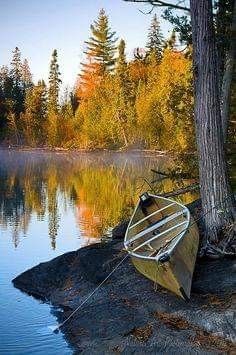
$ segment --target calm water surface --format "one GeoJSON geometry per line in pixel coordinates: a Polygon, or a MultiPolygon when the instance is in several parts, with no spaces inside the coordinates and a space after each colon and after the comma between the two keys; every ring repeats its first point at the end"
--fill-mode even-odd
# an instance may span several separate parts
{"type": "MultiPolygon", "coordinates": [[[[101,236],[107,234],[114,225],[125,217],[129,216],[140,192],[148,189],[147,184],[143,182],[142,177],[153,180],[150,168],[165,169],[170,164],[166,158],[157,158],[137,154],[113,153],[66,154],[60,153],[0,151],[0,354],[11,355],[43,354],[47,355],[58,354],[69,354],[73,353],[65,341],[62,334],[54,334],[47,330],[47,325],[56,325],[56,318],[53,314],[54,310],[48,304],[42,303],[14,288],[11,281],[18,274],[39,263],[48,260],[68,251],[74,250],[99,240],[101,236]]],[[[154,187],[159,191],[168,191],[183,186],[183,181],[173,181],[166,179],[154,187]]],[[[189,202],[197,196],[185,194],[183,202],[189,202]]]]}

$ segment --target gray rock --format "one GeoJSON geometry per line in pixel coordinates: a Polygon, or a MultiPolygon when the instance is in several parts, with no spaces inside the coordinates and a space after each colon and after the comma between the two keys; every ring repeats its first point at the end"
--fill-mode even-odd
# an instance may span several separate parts
{"type": "Polygon", "coordinates": [[[125,233],[128,226],[129,220],[126,220],[126,221],[119,223],[114,229],[113,227],[112,234],[112,239],[118,239],[123,240],[124,238],[125,233]]]}
{"type": "MultiPolygon", "coordinates": [[[[74,347],[75,353],[92,354],[109,354],[113,353],[133,354],[142,354],[146,352],[153,354],[213,354],[226,353],[233,345],[232,341],[235,337],[234,324],[233,294],[235,287],[234,260],[226,260],[206,261],[202,264],[197,264],[191,301],[187,303],[160,287],[155,293],[153,283],[137,273],[128,257],[111,277],[92,297],[61,329],[69,343],[74,347]]],[[[40,264],[18,276],[13,281],[14,285],[23,291],[42,299],[49,301],[55,306],[63,308],[63,312],[55,312],[59,322],[65,320],[71,313],[113,269],[125,256],[122,245],[119,241],[112,241],[108,243],[91,245],[77,251],[64,254],[48,262],[40,264]]]]}

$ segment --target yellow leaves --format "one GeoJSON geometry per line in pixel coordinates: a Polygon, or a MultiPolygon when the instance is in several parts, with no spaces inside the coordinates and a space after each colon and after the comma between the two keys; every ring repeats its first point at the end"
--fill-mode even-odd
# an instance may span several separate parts
{"type": "Polygon", "coordinates": [[[146,85],[144,84],[140,90],[136,100],[136,106],[138,119],[138,124],[147,145],[156,148],[166,150],[187,150],[190,139],[189,138],[189,133],[193,135],[193,131],[184,128],[188,126],[192,110],[192,100],[190,76],[190,72],[191,64],[189,60],[184,57],[183,53],[178,52],[168,49],[164,51],[162,62],[156,66],[150,63],[148,81],[146,85]]]}
{"type": "Polygon", "coordinates": [[[185,151],[191,147],[193,140],[193,133],[192,110],[193,104],[191,82],[191,62],[184,54],[167,48],[163,54],[163,58],[160,63],[150,57],[148,61],[135,59],[128,64],[126,74],[127,82],[122,81],[120,74],[104,74],[100,76],[99,71],[87,70],[84,81],[79,81],[77,94],[80,98],[80,104],[76,114],[76,123],[80,144],[90,148],[116,148],[135,144],[147,148],[154,148],[165,150],[185,151]]]}

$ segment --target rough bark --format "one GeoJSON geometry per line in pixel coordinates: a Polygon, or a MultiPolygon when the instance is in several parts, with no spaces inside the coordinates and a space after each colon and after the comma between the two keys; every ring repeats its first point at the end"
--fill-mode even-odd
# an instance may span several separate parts
{"type": "Polygon", "coordinates": [[[226,162],[223,144],[223,134],[220,110],[219,79],[218,75],[215,36],[213,26],[213,19],[212,4],[211,0],[191,0],[190,3],[193,41],[194,88],[195,102],[195,116],[196,134],[199,158],[199,168],[200,188],[206,233],[205,238],[206,245],[204,251],[205,254],[214,256],[219,255],[233,254],[235,251],[233,244],[233,226],[235,222],[235,202],[231,191],[227,174],[226,162]],[[231,227],[231,233],[228,231],[231,227]]]}
{"type": "Polygon", "coordinates": [[[229,49],[227,53],[224,68],[225,66],[222,82],[221,108],[221,113],[223,133],[224,143],[226,143],[227,139],[227,135],[229,123],[230,113],[231,86],[234,70],[236,59],[236,0],[234,0],[234,6],[232,19],[231,34],[231,38],[229,46],[229,49]]]}

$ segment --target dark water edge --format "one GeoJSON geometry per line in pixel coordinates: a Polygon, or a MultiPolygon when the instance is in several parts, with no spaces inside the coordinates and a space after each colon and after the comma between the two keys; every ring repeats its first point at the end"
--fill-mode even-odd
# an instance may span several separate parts
{"type": "MultiPolygon", "coordinates": [[[[17,151],[11,150],[0,151],[0,294],[0,318],[4,321],[0,322],[0,354],[39,354],[68,354],[72,353],[61,333],[57,335],[48,332],[47,325],[55,324],[56,318],[61,319],[65,316],[66,302],[58,300],[55,305],[63,306],[64,311],[56,308],[50,308],[49,304],[41,303],[12,287],[11,280],[24,271],[40,263],[45,262],[59,256],[72,250],[78,250],[84,246],[98,242],[101,236],[106,233],[121,220],[130,215],[140,191],[149,187],[143,183],[142,177],[153,179],[150,169],[154,167],[161,170],[169,167],[169,157],[158,157],[154,154],[145,153],[99,152],[49,152],[37,150],[25,150],[17,151]],[[108,198],[112,192],[112,199],[108,198]]],[[[166,192],[183,186],[190,182],[168,179],[155,186],[157,191],[166,192]]],[[[188,203],[196,199],[198,195],[194,193],[184,195],[182,202],[188,203]]],[[[95,320],[103,316],[99,313],[100,306],[94,303],[92,308],[97,307],[98,311],[95,320]]],[[[71,298],[77,303],[78,298],[73,296],[73,285],[71,298]]],[[[70,278],[66,277],[66,288],[70,283],[70,278]]],[[[93,271],[97,264],[91,262],[91,267],[93,271]]],[[[73,341],[66,336],[69,343],[74,345],[73,341]]],[[[94,281],[88,281],[89,285],[94,286],[94,281]]],[[[119,307],[114,308],[114,312],[119,311],[119,307]]],[[[107,298],[110,292],[105,290],[107,298]]],[[[89,269],[85,262],[84,269],[89,269]]],[[[53,271],[58,275],[58,270],[53,271]]],[[[86,317],[91,317],[87,312],[86,317]]],[[[100,329],[105,329],[103,324],[100,329]]],[[[133,313],[127,316],[133,317],[133,313]]],[[[99,302],[103,303],[101,298],[99,302]]]]}
{"type": "MultiPolygon", "coordinates": [[[[68,354],[72,353],[62,334],[54,335],[48,331],[47,326],[55,323],[54,308],[22,293],[12,286],[11,280],[25,270],[41,262],[45,262],[67,252],[98,241],[103,233],[105,233],[133,208],[132,197],[136,188],[136,178],[149,170],[153,163],[153,157],[144,157],[140,158],[140,154],[131,154],[99,152],[89,153],[60,153],[40,151],[16,151],[9,149],[0,151],[0,320],[0,354],[18,355],[33,354],[68,354]],[[107,203],[111,190],[113,194],[113,199],[107,203]]],[[[165,165],[165,161],[159,161],[160,165],[165,165]]]]}
{"type": "MultiPolygon", "coordinates": [[[[90,354],[132,353],[179,354],[224,354],[233,353],[236,348],[234,326],[234,296],[236,276],[236,261],[232,259],[209,261],[198,260],[193,281],[191,301],[186,302],[160,287],[154,288],[152,283],[137,272],[128,257],[116,271],[111,278],[60,330],[74,349],[75,353],[90,354]]],[[[14,285],[23,291],[43,299],[48,299],[55,306],[60,306],[63,312],[58,315],[58,323],[62,323],[126,255],[122,248],[123,230],[122,224],[116,232],[116,239],[107,243],[98,243],[58,257],[47,263],[41,264],[23,273],[13,280],[14,285]],[[55,271],[58,275],[55,281],[55,271]]]]}

